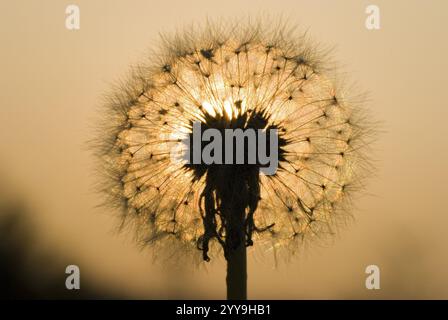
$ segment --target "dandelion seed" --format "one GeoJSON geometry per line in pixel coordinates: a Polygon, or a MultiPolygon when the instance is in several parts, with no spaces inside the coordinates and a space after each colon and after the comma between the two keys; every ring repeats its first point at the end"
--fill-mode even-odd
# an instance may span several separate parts
{"type": "Polygon", "coordinates": [[[246,245],[259,244],[274,248],[277,255],[280,248],[290,248],[307,239],[333,234],[331,227],[338,213],[347,211],[347,196],[361,179],[366,162],[361,152],[367,131],[357,105],[349,102],[326,66],[327,56],[312,46],[305,36],[297,37],[286,27],[273,28],[235,24],[220,29],[210,23],[202,31],[186,32],[164,40],[162,48],[149,64],[136,67],[129,80],[113,93],[106,112],[107,118],[99,136],[100,158],[107,174],[108,183],[104,189],[109,196],[109,202],[120,203],[126,221],[137,226],[139,239],[150,245],[175,244],[173,248],[193,247],[202,252],[203,260],[207,261],[221,249],[228,263],[228,298],[246,298],[246,245]],[[279,133],[278,153],[279,168],[273,176],[262,175],[258,164],[229,165],[225,164],[190,164],[183,161],[172,161],[173,150],[177,150],[178,159],[184,159],[185,148],[179,147],[180,141],[192,135],[193,122],[200,122],[203,127],[218,129],[277,129],[279,133]]]}

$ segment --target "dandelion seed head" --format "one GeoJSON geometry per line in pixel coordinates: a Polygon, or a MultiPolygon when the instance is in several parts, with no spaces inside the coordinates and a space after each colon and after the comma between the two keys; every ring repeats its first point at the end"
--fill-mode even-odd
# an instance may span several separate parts
{"type": "Polygon", "coordinates": [[[349,210],[348,200],[353,190],[359,188],[367,162],[363,152],[368,131],[358,105],[346,98],[347,92],[336,80],[326,63],[327,56],[309,41],[305,35],[299,36],[286,27],[255,26],[233,23],[224,28],[212,23],[199,30],[187,31],[163,39],[161,49],[148,58],[151,62],[135,67],[129,79],[112,92],[105,112],[107,116],[99,135],[99,159],[106,176],[104,189],[108,197],[107,202],[116,204],[123,213],[123,223],[137,227],[137,238],[144,243],[154,245],[170,243],[173,247],[196,248],[203,252],[204,260],[220,248],[226,250],[228,216],[222,204],[235,201],[228,198],[228,190],[238,189],[245,216],[246,245],[263,244],[276,249],[296,245],[297,242],[333,234],[333,228],[337,227],[336,218],[349,210]],[[181,141],[192,134],[192,124],[195,120],[210,128],[276,128],[279,132],[279,168],[273,176],[260,174],[259,168],[246,166],[242,169],[225,169],[216,166],[193,166],[182,161],[185,150],[181,141]],[[173,162],[173,152],[178,160],[173,162]]]}

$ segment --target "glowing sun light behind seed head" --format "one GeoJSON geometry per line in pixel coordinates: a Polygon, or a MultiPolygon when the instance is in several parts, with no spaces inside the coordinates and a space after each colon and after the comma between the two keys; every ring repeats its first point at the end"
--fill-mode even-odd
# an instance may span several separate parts
{"type": "MultiPolygon", "coordinates": [[[[241,183],[246,200],[245,204],[247,244],[257,243],[277,248],[288,248],[288,252],[294,252],[303,241],[333,234],[337,218],[348,214],[350,194],[361,185],[364,170],[368,163],[363,152],[368,131],[358,105],[346,98],[332,73],[325,63],[327,56],[313,46],[305,36],[295,36],[287,27],[253,26],[236,23],[223,27],[209,26],[200,32],[186,32],[165,41],[162,46],[160,60],[138,67],[121,91],[114,92],[107,109],[108,118],[104,124],[100,141],[100,160],[106,172],[105,193],[109,196],[108,201],[122,208],[124,222],[131,222],[138,229],[138,238],[145,243],[170,251],[188,247],[202,250],[204,259],[208,259],[208,253],[225,249],[227,217],[220,208],[224,194],[217,184],[222,180],[210,178],[213,170],[206,166],[188,166],[183,162],[172,162],[170,156],[180,141],[192,133],[192,123],[198,121],[206,127],[219,126],[220,130],[237,124],[239,119],[244,123],[237,126],[259,129],[278,128],[281,146],[279,169],[274,176],[245,176],[247,180],[241,183]]],[[[224,179],[232,175],[217,174],[224,179]]]]}

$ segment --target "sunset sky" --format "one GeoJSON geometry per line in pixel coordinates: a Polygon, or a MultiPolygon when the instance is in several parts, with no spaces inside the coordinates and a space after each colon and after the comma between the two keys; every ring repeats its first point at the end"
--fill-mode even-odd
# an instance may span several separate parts
{"type": "Polygon", "coordinates": [[[167,267],[156,263],[150,251],[137,246],[129,232],[116,233],[119,222],[116,213],[99,206],[102,197],[95,190],[96,175],[93,156],[86,143],[92,138],[102,95],[129,70],[129,66],[143,59],[152,59],[147,50],[156,46],[160,33],[169,32],[209,18],[246,18],[268,14],[286,19],[308,33],[315,41],[335,48],[333,56],[348,83],[353,83],[356,90],[369,92],[366,107],[381,125],[372,153],[376,169],[365,190],[354,198],[353,218],[339,231],[332,244],[307,247],[297,256],[275,263],[272,253],[250,248],[248,267],[248,297],[252,299],[310,299],[448,298],[448,240],[447,236],[448,210],[444,205],[447,196],[448,160],[448,103],[446,98],[448,7],[447,1],[384,1],[239,0],[217,1],[79,0],[73,1],[44,0],[40,1],[1,1],[0,6],[0,122],[0,203],[19,203],[26,213],[21,217],[31,230],[32,241],[19,249],[29,251],[30,277],[39,277],[40,272],[64,277],[65,265],[74,264],[81,268],[81,285],[121,298],[225,298],[225,262],[217,258],[199,267],[180,265],[167,267]],[[364,24],[366,17],[365,8],[373,2],[381,9],[381,30],[367,30],[364,24]],[[379,266],[381,273],[381,290],[365,289],[365,267],[373,264],[379,266]],[[80,9],[80,30],[65,29],[65,7],[76,3],[80,9]]]}

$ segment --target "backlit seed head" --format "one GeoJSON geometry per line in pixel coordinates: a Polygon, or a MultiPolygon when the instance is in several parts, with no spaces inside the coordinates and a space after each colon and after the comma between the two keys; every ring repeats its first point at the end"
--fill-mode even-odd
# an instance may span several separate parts
{"type": "Polygon", "coordinates": [[[117,205],[123,214],[123,224],[136,226],[138,239],[147,244],[169,246],[177,252],[185,252],[185,248],[199,248],[206,261],[213,250],[223,248],[225,252],[229,216],[223,208],[233,201],[238,202],[245,212],[246,245],[263,244],[273,248],[296,248],[299,242],[331,234],[337,226],[335,218],[349,212],[348,199],[353,190],[360,187],[368,163],[364,152],[370,128],[360,111],[359,101],[347,99],[348,92],[337,82],[333,72],[328,66],[328,55],[310,43],[306,36],[297,36],[294,30],[283,26],[235,23],[224,26],[208,22],[204,27],[164,37],[160,49],[149,56],[148,61],[134,68],[129,78],[111,92],[102,115],[104,119],[97,140],[98,154],[105,183],[102,188],[107,196],[107,203],[117,205]],[[241,169],[215,169],[205,166],[191,166],[182,161],[173,161],[173,155],[181,155],[180,141],[191,134],[193,121],[198,121],[207,126],[270,128],[279,128],[279,167],[275,175],[264,176],[253,167],[247,166],[241,169]],[[237,188],[240,199],[232,200],[226,195],[233,188],[237,188]]]}

